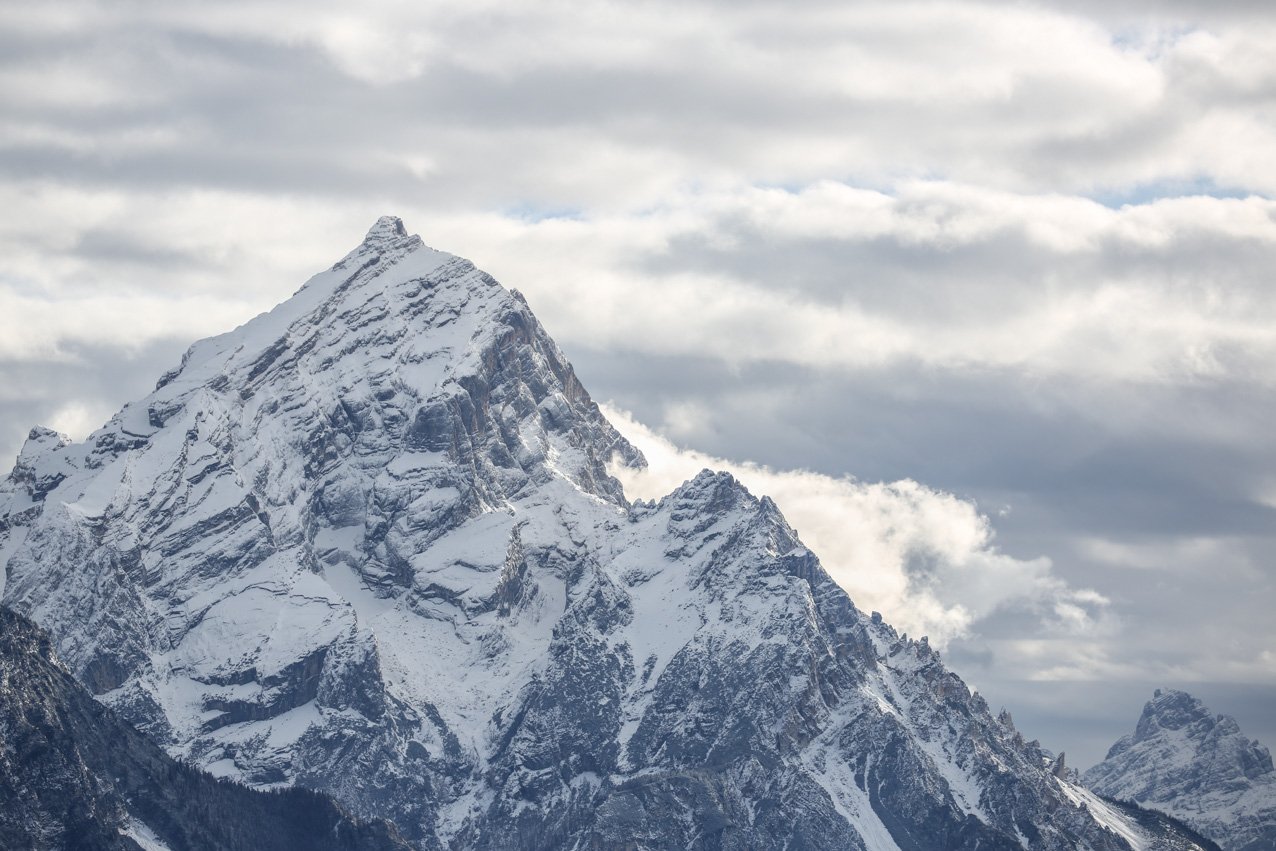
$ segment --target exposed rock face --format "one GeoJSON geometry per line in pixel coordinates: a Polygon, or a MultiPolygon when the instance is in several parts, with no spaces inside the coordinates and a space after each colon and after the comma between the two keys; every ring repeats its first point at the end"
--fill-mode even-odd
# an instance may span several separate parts
{"type": "Polygon", "coordinates": [[[1182,691],[1158,690],[1145,706],[1134,733],[1119,739],[1109,751],[1104,761],[1084,773],[1085,784],[1102,794],[1140,804],[1173,815],[1231,851],[1276,851],[1276,774],[1269,750],[1244,735],[1233,717],[1212,714],[1201,701],[1182,691]]]}
{"type": "Polygon", "coordinates": [[[81,445],[40,433],[0,492],[0,553],[8,575],[5,599],[51,629],[67,663],[98,695],[168,747],[212,771],[256,784],[296,784],[330,792],[358,814],[387,816],[421,848],[985,849],[1199,848],[1169,827],[1148,826],[1052,772],[1041,751],[988,711],[925,643],[900,638],[880,617],[860,614],[766,498],[755,498],[729,476],[706,471],[657,503],[628,503],[606,465],[645,463],[600,413],[524,302],[465,261],[426,248],[394,219],[382,219],[355,251],[280,307],[229,334],[198,343],[150,396],[127,407],[81,445]]]}
{"type": "Polygon", "coordinates": [[[383,824],[358,825],[322,796],[299,789],[267,794],[214,778],[173,761],[156,744],[119,720],[112,711],[96,701],[54,658],[48,636],[26,619],[0,606],[0,846],[9,851],[28,849],[82,849],[132,851],[173,848],[209,851],[292,849],[299,851],[407,851],[408,847],[383,824]]]}

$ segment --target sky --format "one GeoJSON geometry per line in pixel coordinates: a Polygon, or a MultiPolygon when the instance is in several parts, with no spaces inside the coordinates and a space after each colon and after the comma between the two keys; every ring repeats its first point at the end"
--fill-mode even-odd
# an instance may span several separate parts
{"type": "Polygon", "coordinates": [[[1276,9],[1268,2],[822,2],[396,2],[18,2],[2,0],[0,35],[0,454],[11,458],[37,422],[83,437],[126,401],[143,395],[194,339],[226,330],[271,307],[351,248],[380,214],[398,215],[431,246],[464,256],[523,294],[616,424],[648,453],[650,470],[624,478],[631,496],[657,497],[704,466],[730,469],[758,493],[769,493],[857,604],[939,647],[950,665],[1029,735],[1087,767],[1132,726],[1154,687],[1186,688],[1276,748],[1276,285],[1276,9]]]}

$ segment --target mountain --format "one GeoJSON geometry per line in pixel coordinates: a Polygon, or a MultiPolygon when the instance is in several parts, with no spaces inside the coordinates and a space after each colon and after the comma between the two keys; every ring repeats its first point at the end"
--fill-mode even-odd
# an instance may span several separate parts
{"type": "Polygon", "coordinates": [[[352,252],[280,306],[230,333],[195,344],[149,396],[126,407],[81,444],[36,428],[0,490],[0,560],[6,575],[3,600],[51,631],[60,657],[99,698],[183,760],[256,786],[298,785],[329,793],[358,815],[387,817],[420,849],[870,849],[876,851],[1039,849],[1201,849],[1164,821],[1140,818],[1077,785],[943,665],[926,641],[899,635],[877,615],[863,615],[799,540],[771,499],[755,497],[728,475],[706,471],[657,502],[628,502],[608,465],[643,466],[644,458],[608,423],[519,293],[507,291],[467,261],[428,248],[393,218],[382,218],[352,252]]]}
{"type": "Polygon", "coordinates": [[[1213,715],[1201,701],[1182,691],[1158,690],[1145,706],[1133,734],[1124,736],[1114,744],[1103,761],[1083,774],[1086,785],[1103,795],[1134,802],[1172,815],[1219,843],[1227,851],[1276,851],[1276,774],[1269,750],[1243,734],[1234,718],[1226,715],[1213,715]]]}
{"type": "Polygon", "coordinates": [[[156,744],[114,716],[56,661],[47,635],[24,618],[0,606],[0,802],[0,847],[10,850],[63,848],[90,851],[163,851],[168,848],[207,851],[409,851],[384,824],[358,825],[325,797],[302,789],[262,792],[210,776],[170,759],[156,744]]]}

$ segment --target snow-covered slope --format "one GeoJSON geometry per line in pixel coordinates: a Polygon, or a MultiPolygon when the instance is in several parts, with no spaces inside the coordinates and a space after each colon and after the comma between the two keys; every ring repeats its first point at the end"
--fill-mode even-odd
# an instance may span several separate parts
{"type": "Polygon", "coordinates": [[[1118,739],[1102,762],[1085,772],[1086,785],[1104,795],[1130,801],[1173,815],[1219,843],[1228,851],[1276,851],[1276,772],[1268,749],[1245,736],[1232,716],[1212,714],[1202,702],[1182,691],[1157,690],[1152,700],[1146,704],[1133,734],[1118,739]]]}
{"type": "Polygon", "coordinates": [[[1042,752],[970,692],[929,647],[856,610],[766,498],[757,499],[726,474],[703,473],[657,503],[628,503],[606,465],[645,462],[602,416],[524,302],[465,261],[430,249],[388,217],[348,256],[275,310],[228,334],[196,344],[150,396],[127,407],[82,444],[36,429],[0,493],[0,555],[7,578],[3,599],[52,631],[62,657],[94,692],[177,754],[215,772],[261,786],[295,783],[331,792],[359,814],[388,816],[422,848],[594,848],[1061,849],[1194,848],[1171,829],[1152,828],[1052,774],[1042,752]]]}
{"type": "Polygon", "coordinates": [[[325,797],[296,787],[271,795],[223,781],[173,761],[156,744],[127,725],[99,703],[57,662],[46,635],[28,620],[0,606],[0,847],[8,851],[46,851],[63,848],[78,851],[301,851],[410,851],[386,823],[357,824],[325,797]]]}

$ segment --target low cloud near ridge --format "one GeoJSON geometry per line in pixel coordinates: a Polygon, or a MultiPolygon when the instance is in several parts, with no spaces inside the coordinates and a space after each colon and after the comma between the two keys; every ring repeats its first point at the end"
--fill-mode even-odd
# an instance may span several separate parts
{"type": "Polygon", "coordinates": [[[940,648],[975,631],[981,619],[1004,607],[1019,607],[1034,612],[1044,633],[1094,633],[1105,617],[1108,600],[1094,590],[1073,588],[1053,574],[1049,558],[1020,559],[998,551],[989,519],[971,502],[908,480],[889,483],[867,483],[801,470],[775,470],[749,462],[737,463],[679,447],[633,418],[629,413],[604,404],[604,413],[647,457],[648,467],[641,471],[618,465],[611,470],[631,498],[659,499],[706,467],[731,473],[755,494],[771,496],[805,543],[863,611],[880,610],[894,627],[915,636],[926,635],[940,648]]]}

